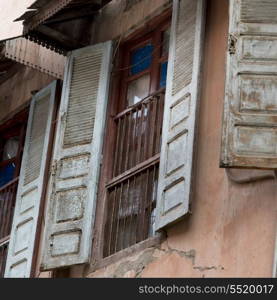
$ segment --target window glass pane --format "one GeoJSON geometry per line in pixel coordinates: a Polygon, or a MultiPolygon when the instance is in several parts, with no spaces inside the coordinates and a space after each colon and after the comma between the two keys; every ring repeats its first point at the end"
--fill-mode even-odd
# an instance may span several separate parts
{"type": "Polygon", "coordinates": [[[5,143],[3,151],[3,155],[2,159],[3,161],[11,159],[15,157],[16,157],[18,151],[19,143],[19,139],[18,137],[14,137],[9,139],[5,143]]]}
{"type": "Polygon", "coordinates": [[[12,163],[4,167],[0,168],[0,187],[4,186],[5,185],[11,181],[14,177],[15,165],[16,164],[12,163]]]}
{"type": "Polygon", "coordinates": [[[149,92],[150,79],[150,75],[148,74],[146,74],[141,77],[131,82],[128,87],[127,96],[128,105],[130,106],[139,102],[143,99],[148,96],[149,92]]]}
{"type": "Polygon", "coordinates": [[[161,64],[160,71],[160,88],[166,87],[166,83],[167,73],[168,62],[165,62],[161,64]]]}
{"type": "Polygon", "coordinates": [[[164,56],[168,55],[169,51],[169,47],[170,35],[170,28],[167,29],[167,30],[163,32],[163,41],[162,52],[162,56],[164,56]]]}
{"type": "Polygon", "coordinates": [[[132,52],[131,57],[131,75],[134,75],[139,73],[149,68],[151,64],[152,60],[152,58],[153,46],[150,44],[148,44],[144,46],[140,48],[139,48],[132,52]]]}

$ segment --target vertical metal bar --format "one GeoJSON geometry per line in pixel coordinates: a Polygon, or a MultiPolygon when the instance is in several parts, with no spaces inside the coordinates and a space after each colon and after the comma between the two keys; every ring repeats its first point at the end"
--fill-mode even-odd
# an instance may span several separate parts
{"type": "Polygon", "coordinates": [[[4,262],[3,255],[3,248],[4,247],[0,246],[0,278],[3,278],[3,266],[4,262]]]}
{"type": "Polygon", "coordinates": [[[141,234],[140,241],[144,240],[147,236],[145,228],[146,219],[145,221],[146,214],[145,216],[145,211],[148,205],[148,203],[147,203],[149,198],[148,195],[149,173],[149,169],[147,169],[145,175],[145,171],[144,173],[144,177],[146,175],[146,181],[145,183],[143,179],[142,182],[143,187],[144,185],[144,189],[142,192],[142,199],[143,199],[142,203],[141,220],[141,224],[140,226],[141,230],[141,234]]]}
{"type": "Polygon", "coordinates": [[[115,235],[114,252],[118,251],[117,250],[117,243],[119,236],[119,230],[120,214],[120,210],[122,198],[123,183],[121,183],[120,186],[120,191],[119,195],[118,206],[115,222],[115,235]]]}
{"type": "Polygon", "coordinates": [[[134,193],[136,186],[136,177],[135,175],[132,179],[131,183],[131,187],[129,191],[128,200],[128,210],[127,214],[128,218],[128,223],[129,223],[127,227],[128,229],[128,236],[126,239],[126,247],[128,247],[131,245],[132,231],[132,222],[133,218],[132,217],[134,202],[134,193]]]}
{"type": "Polygon", "coordinates": [[[3,207],[4,205],[3,192],[0,192],[0,239],[3,238],[3,223],[4,225],[3,218],[3,207]]]}
{"type": "Polygon", "coordinates": [[[119,156],[118,167],[119,165],[118,171],[118,175],[122,173],[123,168],[123,157],[125,152],[124,151],[124,141],[125,137],[126,121],[126,115],[122,116],[122,126],[120,134],[120,141],[119,152],[119,156]]]}
{"type": "Polygon", "coordinates": [[[15,181],[10,188],[8,200],[8,209],[7,220],[6,235],[9,235],[10,233],[11,228],[12,224],[13,215],[14,211],[13,206],[14,197],[16,197],[16,192],[17,184],[15,181]]]}
{"type": "Polygon", "coordinates": [[[157,189],[157,185],[156,176],[157,176],[159,172],[158,171],[158,164],[157,164],[153,166],[153,178],[151,186],[151,193],[149,199],[150,202],[149,209],[150,207],[149,212],[150,217],[149,222],[149,230],[151,226],[153,226],[151,217],[152,215],[152,213],[156,206],[157,189]]]}
{"type": "MultiPolygon", "coordinates": [[[[132,245],[132,235],[133,223],[132,225],[134,211],[135,201],[134,197],[130,197],[130,207],[131,205],[130,214],[130,225],[129,234],[128,247],[132,245]]],[[[137,175],[135,175],[133,179],[134,184],[133,185],[133,195],[136,191],[136,187],[137,175]]]]}
{"type": "Polygon", "coordinates": [[[158,100],[158,105],[157,120],[157,124],[155,138],[155,154],[160,153],[161,139],[162,124],[163,116],[164,97],[164,96],[165,95],[161,94],[158,100]]]}
{"type": "Polygon", "coordinates": [[[4,203],[3,208],[2,229],[2,238],[3,238],[7,235],[6,231],[7,225],[8,219],[7,221],[8,213],[8,206],[10,191],[10,186],[6,188],[5,187],[3,194],[4,203]]]}
{"type": "Polygon", "coordinates": [[[130,169],[132,165],[132,157],[134,149],[133,140],[134,123],[133,116],[133,111],[131,111],[129,115],[130,121],[129,119],[129,124],[128,141],[128,157],[126,166],[126,170],[130,169]]]}
{"type": "Polygon", "coordinates": [[[124,169],[124,171],[128,170],[128,163],[130,159],[130,146],[131,134],[132,116],[132,112],[131,112],[127,114],[127,125],[128,131],[126,135],[126,148],[125,146],[126,153],[125,151],[126,155],[124,169]]]}
{"type": "Polygon", "coordinates": [[[5,188],[3,194],[4,203],[3,208],[3,212],[2,223],[3,221],[2,230],[2,238],[9,234],[6,233],[7,221],[8,223],[7,217],[8,209],[8,205],[10,190],[10,186],[9,186],[5,188]]]}
{"type": "Polygon", "coordinates": [[[4,236],[10,235],[9,234],[8,230],[11,217],[10,214],[11,214],[10,210],[10,206],[12,198],[13,191],[12,189],[13,185],[10,185],[7,189],[6,197],[5,202],[6,200],[5,214],[4,231],[4,236]]]}
{"type": "Polygon", "coordinates": [[[138,111],[139,111],[137,107],[135,110],[134,124],[133,137],[132,136],[133,142],[132,141],[133,149],[133,153],[131,161],[132,161],[130,167],[130,168],[136,165],[136,158],[137,144],[136,146],[137,139],[136,134],[137,136],[137,127],[138,111]]]}
{"type": "Polygon", "coordinates": [[[149,129],[150,115],[150,111],[151,99],[144,104],[143,123],[144,130],[143,135],[142,149],[141,162],[147,160],[148,156],[148,151],[147,151],[149,135],[149,129]]]}
{"type": "Polygon", "coordinates": [[[150,107],[151,111],[150,116],[150,128],[149,137],[148,156],[149,158],[155,155],[154,143],[155,133],[155,129],[157,125],[157,121],[156,123],[157,117],[157,97],[154,97],[152,102],[151,103],[150,107]],[[151,108],[152,106],[152,110],[151,108]]]}
{"type": "Polygon", "coordinates": [[[138,135],[137,140],[138,138],[137,146],[138,144],[137,149],[138,151],[137,152],[136,159],[134,165],[139,164],[140,160],[141,148],[142,132],[142,127],[143,111],[143,107],[144,106],[140,105],[140,116],[138,121],[138,125],[139,124],[137,128],[138,128],[138,135]]]}
{"type": "Polygon", "coordinates": [[[3,278],[4,276],[6,262],[7,256],[8,247],[9,241],[6,242],[2,245],[0,247],[0,278],[3,278]]]}
{"type": "Polygon", "coordinates": [[[143,185],[142,174],[144,173],[141,173],[137,175],[138,180],[137,187],[137,191],[138,196],[136,200],[137,201],[136,206],[136,213],[134,210],[133,215],[135,216],[136,214],[135,220],[134,231],[134,235],[135,241],[134,239],[133,244],[137,243],[139,240],[139,236],[138,232],[139,230],[138,225],[140,225],[140,213],[142,202],[142,198],[143,192],[142,194],[143,185]]]}
{"type": "Polygon", "coordinates": [[[121,123],[121,119],[117,120],[116,119],[117,124],[116,131],[117,136],[116,138],[115,153],[115,157],[113,169],[113,176],[114,178],[117,174],[118,157],[119,149],[119,141],[120,131],[121,123]]]}
{"type": "MultiPolygon", "coordinates": [[[[114,191],[114,195],[112,203],[112,211],[110,223],[109,237],[108,240],[108,255],[112,254],[111,253],[111,247],[112,233],[113,221],[114,215],[114,211],[116,199],[117,187],[115,187],[113,193],[114,191]]],[[[111,199],[109,196],[109,201],[110,203],[111,199]]]]}
{"type": "Polygon", "coordinates": [[[129,195],[130,179],[128,179],[127,184],[127,188],[125,193],[125,197],[123,205],[122,211],[124,215],[123,221],[122,234],[122,238],[121,249],[124,249],[125,247],[124,239],[125,235],[125,228],[127,220],[128,215],[127,213],[128,203],[129,195]]]}

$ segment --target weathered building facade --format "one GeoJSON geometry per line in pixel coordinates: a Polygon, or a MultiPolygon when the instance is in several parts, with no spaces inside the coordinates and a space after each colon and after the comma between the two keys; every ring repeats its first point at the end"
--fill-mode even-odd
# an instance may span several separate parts
{"type": "Polygon", "coordinates": [[[136,1],[118,0],[107,1],[93,0],[38,0],[25,6],[31,5],[24,15],[16,17],[23,22],[22,37],[9,37],[1,43],[0,80],[0,275],[4,277],[276,277],[277,179],[277,85],[276,72],[277,2],[252,0],[140,0],[136,1]]]}

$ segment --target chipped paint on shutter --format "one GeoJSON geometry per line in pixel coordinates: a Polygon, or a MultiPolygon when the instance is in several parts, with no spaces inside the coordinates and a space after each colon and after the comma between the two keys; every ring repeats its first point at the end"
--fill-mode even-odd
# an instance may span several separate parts
{"type": "Polygon", "coordinates": [[[221,158],[220,167],[238,167],[268,169],[273,169],[277,167],[277,103],[276,99],[277,87],[277,74],[276,70],[277,66],[277,1],[273,0],[260,1],[254,0],[236,0],[230,2],[229,50],[227,56],[226,89],[225,98],[221,158]]]}
{"type": "Polygon", "coordinates": [[[201,64],[204,24],[205,1],[201,0],[194,1],[186,0],[174,0],[173,5],[173,17],[171,29],[169,58],[164,115],[160,166],[159,175],[157,209],[155,224],[156,231],[175,222],[188,213],[191,194],[191,186],[193,166],[193,156],[195,152],[195,142],[197,115],[199,98],[200,69],[201,64]]]}
{"type": "Polygon", "coordinates": [[[109,85],[111,62],[112,42],[107,42],[74,51],[69,55],[67,65],[60,110],[55,146],[53,158],[54,162],[48,193],[48,205],[43,258],[41,268],[45,270],[85,263],[89,261],[92,242],[92,235],[96,203],[97,189],[100,166],[109,85]]]}
{"type": "Polygon", "coordinates": [[[7,261],[6,266],[5,277],[30,277],[33,255],[35,240],[36,230],[42,193],[48,147],[49,142],[51,125],[52,123],[57,82],[55,81],[47,87],[42,90],[33,97],[30,110],[24,150],[17,194],[15,211],[12,228],[7,261]]]}
{"type": "Polygon", "coordinates": [[[92,55],[91,54],[73,59],[73,70],[69,96],[69,102],[66,125],[64,143],[65,148],[73,145],[91,143],[96,109],[96,102],[98,91],[99,81],[100,79],[98,74],[100,73],[103,54],[104,53],[100,50],[92,55]],[[82,118],[82,123],[80,123],[80,118],[82,118]]]}
{"type": "Polygon", "coordinates": [[[175,95],[186,86],[190,84],[192,79],[193,59],[195,40],[196,18],[196,13],[197,1],[180,1],[179,4],[176,33],[176,55],[174,60],[173,83],[172,95],[175,95]]]}

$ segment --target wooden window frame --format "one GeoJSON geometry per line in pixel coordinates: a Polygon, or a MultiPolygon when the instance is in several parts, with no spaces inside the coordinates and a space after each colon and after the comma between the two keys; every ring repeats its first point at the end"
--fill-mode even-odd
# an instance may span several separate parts
{"type": "MultiPolygon", "coordinates": [[[[8,198],[4,200],[13,202],[7,206],[5,206],[9,204],[4,204],[4,207],[8,208],[8,222],[4,223],[2,230],[4,227],[4,232],[11,226],[10,221],[12,222],[13,215],[13,211],[15,206],[16,194],[17,188],[21,165],[21,162],[24,148],[24,144],[27,126],[29,108],[26,108],[1,125],[0,126],[0,157],[2,158],[5,142],[10,138],[17,136],[19,136],[19,145],[16,156],[14,158],[7,160],[0,160],[0,167],[3,167],[11,163],[15,163],[16,165],[15,171],[13,177],[13,179],[0,188],[0,192],[8,193],[12,193],[12,196],[8,196],[8,198]]],[[[1,264],[0,277],[4,275],[4,269],[6,262],[7,257],[3,256],[5,250],[7,256],[8,247],[9,243],[10,235],[0,236],[0,251],[2,258],[5,257],[4,262],[2,260],[1,264]]],[[[1,223],[0,226],[1,229],[1,223]]]]}
{"type": "Polygon", "coordinates": [[[24,109],[23,111],[17,114],[11,119],[0,126],[0,167],[6,166],[7,165],[13,162],[16,164],[15,174],[13,179],[17,178],[19,176],[23,151],[27,125],[28,115],[28,109],[24,109]],[[17,153],[15,157],[11,159],[3,161],[1,158],[3,153],[3,148],[6,140],[15,136],[19,136],[19,147],[17,153]]]}
{"type": "MultiPolygon", "coordinates": [[[[113,155],[109,155],[111,150],[114,146],[115,142],[116,130],[114,123],[114,117],[133,107],[126,107],[127,91],[127,82],[135,79],[136,74],[132,78],[128,78],[128,70],[125,69],[129,64],[130,54],[134,47],[138,49],[140,42],[142,46],[147,42],[147,38],[151,36],[151,30],[156,29],[155,41],[156,45],[159,44],[157,40],[162,41],[162,33],[169,27],[172,13],[172,8],[165,11],[156,18],[145,23],[143,28],[137,31],[121,41],[121,45],[119,45],[117,53],[114,54],[115,58],[111,81],[110,95],[105,131],[103,150],[103,159],[101,165],[98,196],[97,198],[96,217],[94,226],[92,256],[91,263],[86,272],[91,272],[115,262],[122,258],[135,252],[161,243],[164,238],[164,233],[156,233],[151,237],[111,255],[107,257],[103,257],[103,244],[105,222],[107,215],[107,183],[111,180],[112,176],[114,160],[113,155]],[[129,55],[125,55],[127,46],[129,49],[129,55]]],[[[161,56],[162,47],[159,51],[154,52],[152,67],[142,72],[151,72],[149,95],[155,92],[159,92],[160,64],[168,60],[167,56],[161,56]]],[[[160,91],[166,90],[163,87],[160,91]]],[[[143,74],[139,73],[139,77],[143,74]]]]}

